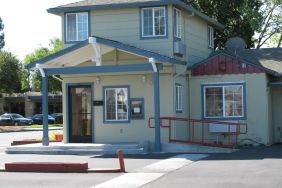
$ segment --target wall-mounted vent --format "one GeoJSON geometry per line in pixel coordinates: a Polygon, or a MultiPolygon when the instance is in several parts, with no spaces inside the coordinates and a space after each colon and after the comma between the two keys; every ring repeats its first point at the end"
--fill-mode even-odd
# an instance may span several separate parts
{"type": "Polygon", "coordinates": [[[183,55],[181,56],[185,55],[186,51],[186,45],[184,44],[180,41],[174,41],[174,55],[183,55]]]}

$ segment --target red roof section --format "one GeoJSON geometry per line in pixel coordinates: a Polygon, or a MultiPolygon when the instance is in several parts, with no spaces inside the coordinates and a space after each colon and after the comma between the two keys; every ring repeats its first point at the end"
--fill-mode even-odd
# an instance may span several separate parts
{"type": "Polygon", "coordinates": [[[245,74],[260,73],[264,73],[265,71],[249,64],[247,64],[229,56],[221,54],[210,59],[206,62],[192,69],[192,76],[214,75],[235,74],[245,74]]]}

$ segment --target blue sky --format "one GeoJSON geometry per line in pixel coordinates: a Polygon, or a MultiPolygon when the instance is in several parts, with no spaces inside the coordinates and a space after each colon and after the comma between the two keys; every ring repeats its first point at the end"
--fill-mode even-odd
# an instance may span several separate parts
{"type": "Polygon", "coordinates": [[[55,15],[47,13],[46,9],[78,1],[80,0],[0,0],[0,16],[4,24],[5,44],[4,50],[7,50],[11,52],[15,55],[21,60],[28,54],[32,52],[37,48],[41,46],[48,46],[49,39],[56,37],[61,38],[61,18],[55,15]]]}

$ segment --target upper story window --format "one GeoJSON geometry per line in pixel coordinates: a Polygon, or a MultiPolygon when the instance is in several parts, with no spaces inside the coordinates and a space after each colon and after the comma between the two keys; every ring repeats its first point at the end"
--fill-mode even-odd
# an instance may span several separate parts
{"type": "Polygon", "coordinates": [[[181,21],[181,11],[178,9],[174,8],[174,18],[173,16],[174,22],[174,36],[178,38],[181,38],[181,28],[182,30],[181,21]]]}
{"type": "Polygon", "coordinates": [[[65,23],[66,21],[66,40],[67,42],[76,41],[80,41],[84,40],[88,38],[88,24],[88,14],[87,12],[83,12],[81,13],[67,13],[65,23]]]}
{"type": "Polygon", "coordinates": [[[124,87],[125,88],[121,87],[122,88],[106,88],[104,89],[105,101],[105,121],[108,122],[120,122],[129,121],[128,104],[128,88],[124,87]]]}
{"type": "Polygon", "coordinates": [[[176,86],[176,112],[182,112],[183,110],[183,96],[182,92],[183,94],[183,89],[182,85],[178,84],[176,84],[175,88],[176,86]]]}
{"type": "Polygon", "coordinates": [[[244,89],[244,85],[242,84],[229,84],[221,85],[217,84],[215,85],[207,85],[203,86],[203,90],[204,108],[204,118],[242,118],[245,116],[244,111],[245,113],[244,89]]]}
{"type": "Polygon", "coordinates": [[[153,37],[166,36],[166,11],[165,7],[152,7],[150,8],[143,8],[141,9],[142,27],[142,37],[153,37]]]}
{"type": "Polygon", "coordinates": [[[208,26],[208,47],[213,48],[214,48],[214,28],[210,26],[208,26]]]}

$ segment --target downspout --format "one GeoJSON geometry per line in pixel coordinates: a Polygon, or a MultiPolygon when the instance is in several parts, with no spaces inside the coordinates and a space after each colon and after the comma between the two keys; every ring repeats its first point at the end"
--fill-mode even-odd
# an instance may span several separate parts
{"type": "Polygon", "coordinates": [[[42,145],[44,146],[48,146],[49,144],[48,126],[48,75],[47,77],[43,68],[40,64],[36,64],[36,68],[40,71],[42,78],[42,105],[43,123],[43,132],[42,145]]]}

